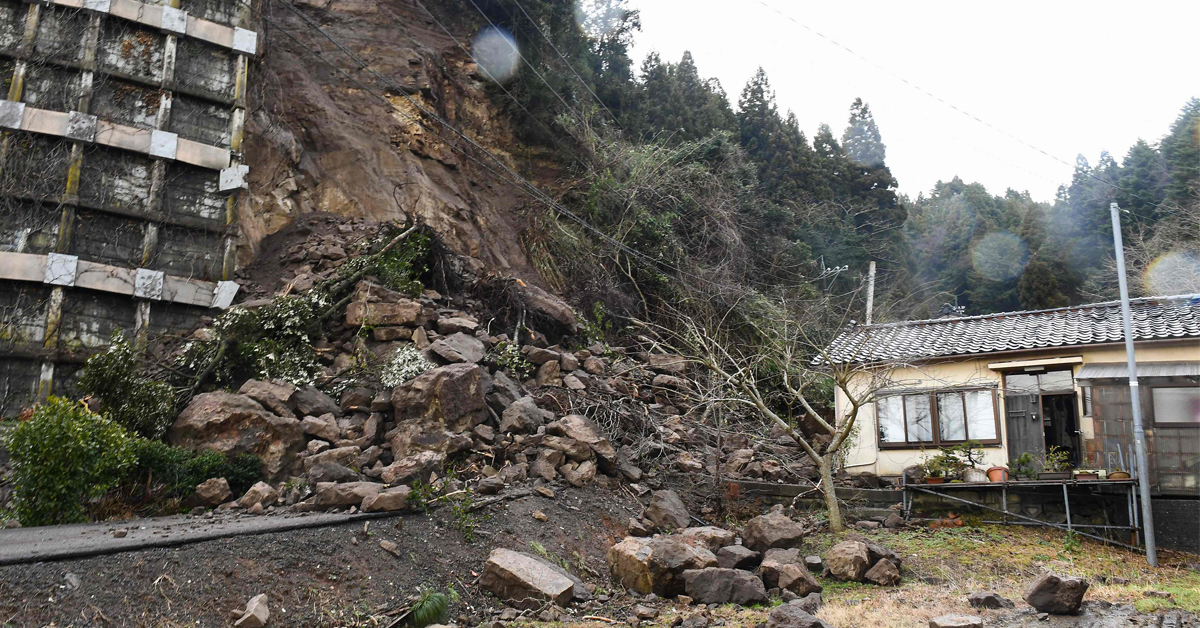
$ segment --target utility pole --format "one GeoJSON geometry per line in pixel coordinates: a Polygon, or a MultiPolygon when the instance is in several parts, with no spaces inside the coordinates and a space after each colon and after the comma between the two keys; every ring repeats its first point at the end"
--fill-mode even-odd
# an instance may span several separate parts
{"type": "Polygon", "coordinates": [[[869,264],[868,282],[865,317],[865,325],[871,325],[872,321],[874,294],[876,271],[876,262],[872,260],[869,264]]]}
{"type": "Polygon", "coordinates": [[[1133,428],[1138,481],[1141,501],[1143,534],[1148,564],[1154,567],[1158,566],[1148,471],[1148,464],[1142,415],[1140,404],[1139,386],[1135,356],[1132,321],[1127,284],[1118,203],[1112,202],[1110,207],[1121,304],[1129,383],[1132,408],[1133,428]]]}

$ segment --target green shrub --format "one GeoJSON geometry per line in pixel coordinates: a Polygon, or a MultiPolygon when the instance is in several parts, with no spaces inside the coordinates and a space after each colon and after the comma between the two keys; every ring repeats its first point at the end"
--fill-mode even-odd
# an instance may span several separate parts
{"type": "Polygon", "coordinates": [[[139,439],[132,445],[136,461],[129,475],[129,480],[164,486],[165,497],[186,497],[192,493],[197,485],[211,478],[225,478],[236,495],[243,493],[261,478],[261,460],[252,454],[228,455],[211,451],[196,452],[147,439],[139,439]]]}
{"type": "Polygon", "coordinates": [[[161,439],[174,420],[176,412],[174,391],[167,383],[143,378],[139,374],[135,351],[122,332],[118,330],[112,334],[109,346],[104,350],[90,357],[82,371],[79,385],[83,392],[96,398],[101,413],[130,431],[147,438],[161,439]]]}
{"type": "Polygon", "coordinates": [[[91,412],[82,403],[53,396],[36,407],[30,419],[19,424],[4,440],[13,463],[14,509],[22,525],[33,526],[78,522],[86,519],[85,505],[89,499],[100,497],[117,485],[124,471],[134,463],[133,438],[116,422],[91,412]]]}
{"type": "MultiPolygon", "coordinates": [[[[368,272],[376,276],[386,285],[396,290],[415,296],[421,293],[424,285],[418,280],[427,270],[428,259],[430,251],[430,237],[425,233],[418,231],[410,235],[403,241],[374,261],[368,272]]],[[[390,239],[395,234],[389,234],[383,239],[390,239]]]]}

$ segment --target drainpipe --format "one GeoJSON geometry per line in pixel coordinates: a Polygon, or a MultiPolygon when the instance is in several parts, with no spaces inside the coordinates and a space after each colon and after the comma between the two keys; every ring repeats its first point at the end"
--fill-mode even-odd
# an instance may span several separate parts
{"type": "Polygon", "coordinates": [[[865,325],[872,325],[872,319],[874,296],[875,279],[876,275],[876,261],[870,261],[869,266],[867,295],[865,317],[865,325]]]}
{"type": "Polygon", "coordinates": [[[1112,202],[1110,207],[1122,313],[1124,336],[1128,367],[1128,374],[1131,397],[1135,452],[1137,459],[1139,492],[1141,499],[1143,530],[1148,565],[1158,567],[1148,472],[1149,468],[1147,456],[1140,400],[1129,297],[1128,293],[1118,203],[1112,202]]]}

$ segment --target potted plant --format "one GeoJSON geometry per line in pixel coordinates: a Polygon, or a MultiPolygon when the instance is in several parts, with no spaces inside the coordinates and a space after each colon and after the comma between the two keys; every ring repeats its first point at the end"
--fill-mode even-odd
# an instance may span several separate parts
{"type": "Polygon", "coordinates": [[[1099,470],[1085,469],[1074,470],[1073,476],[1075,480],[1099,480],[1099,470]]]}
{"type": "Polygon", "coordinates": [[[1044,471],[1037,473],[1037,479],[1042,480],[1063,480],[1071,478],[1071,465],[1069,461],[1069,452],[1061,447],[1055,446],[1051,446],[1046,452],[1042,459],[1044,471]]]}
{"type": "Polygon", "coordinates": [[[1128,472],[1118,468],[1118,469],[1111,471],[1107,474],[1107,479],[1113,480],[1126,479],[1130,479],[1131,476],[1128,472]]]}
{"type": "Polygon", "coordinates": [[[986,474],[989,481],[994,482],[1004,482],[1009,480],[1009,469],[1003,466],[993,466],[987,469],[986,474]]]}
{"type": "Polygon", "coordinates": [[[920,465],[924,472],[926,484],[943,484],[946,480],[946,469],[944,456],[940,454],[924,461],[920,465]]]}
{"type": "Polygon", "coordinates": [[[1031,480],[1036,478],[1037,474],[1034,465],[1034,459],[1031,453],[1026,452],[1019,455],[1016,459],[1011,461],[1008,468],[1010,478],[1031,480]]]}

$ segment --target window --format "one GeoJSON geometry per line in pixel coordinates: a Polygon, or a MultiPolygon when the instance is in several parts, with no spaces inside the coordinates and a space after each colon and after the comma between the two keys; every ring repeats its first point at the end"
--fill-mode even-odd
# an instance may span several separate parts
{"type": "Polygon", "coordinates": [[[1083,386],[1081,388],[1082,396],[1081,394],[1082,410],[1082,416],[1092,416],[1093,411],[1092,396],[1092,386],[1083,386]]]}
{"type": "Polygon", "coordinates": [[[1151,392],[1154,421],[1157,424],[1179,424],[1200,426],[1200,387],[1152,387],[1151,392]]]}
{"type": "Polygon", "coordinates": [[[936,446],[973,440],[986,444],[999,444],[998,423],[993,391],[989,389],[971,389],[890,395],[879,398],[876,404],[880,444],[884,447],[936,446]]]}

